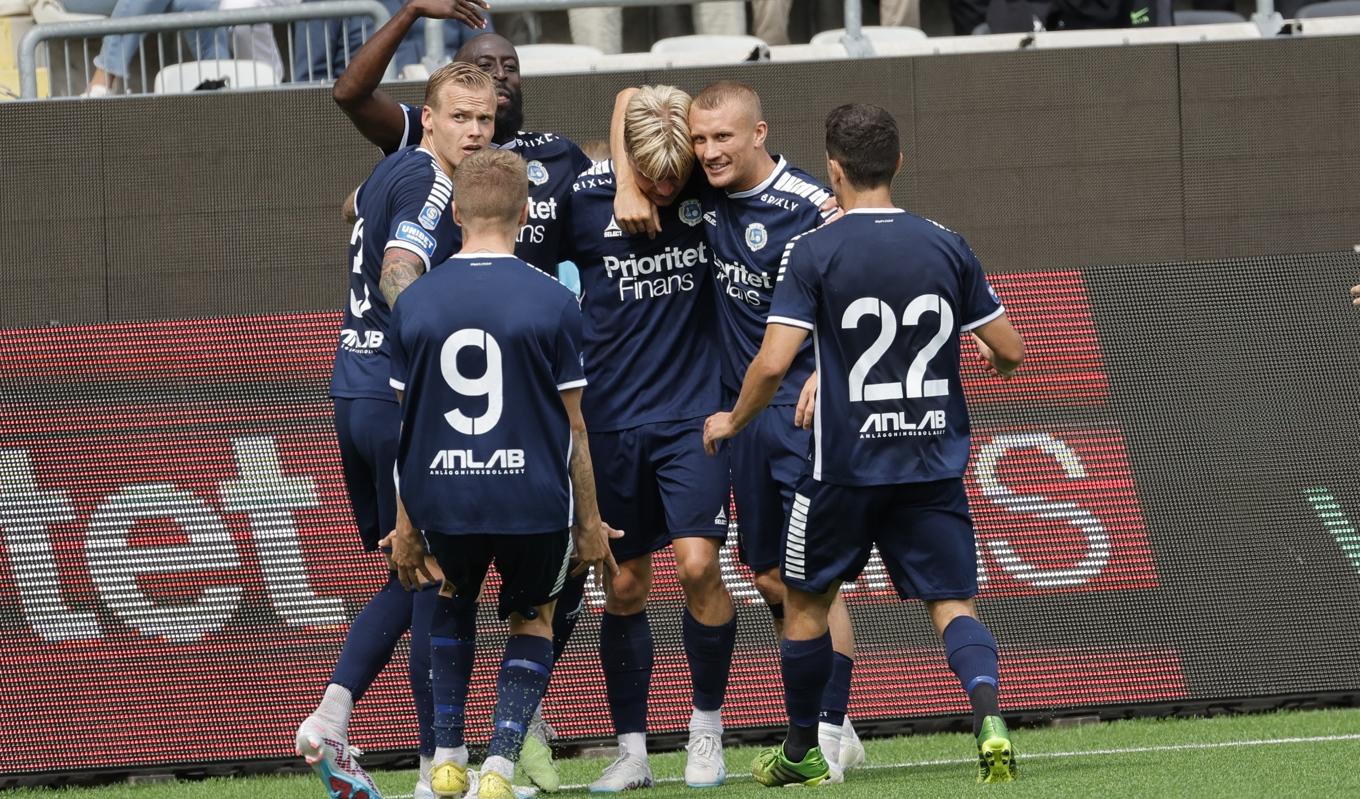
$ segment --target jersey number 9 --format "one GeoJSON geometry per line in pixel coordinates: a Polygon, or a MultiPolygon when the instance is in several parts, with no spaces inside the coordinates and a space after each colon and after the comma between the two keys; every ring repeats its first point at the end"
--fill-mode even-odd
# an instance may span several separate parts
{"type": "Polygon", "coordinates": [[[443,344],[440,354],[440,365],[442,376],[451,389],[465,397],[487,397],[487,409],[481,416],[471,417],[458,408],[444,414],[445,420],[458,432],[465,435],[478,435],[487,433],[497,424],[502,414],[504,397],[501,349],[495,339],[484,330],[465,328],[454,333],[443,344]],[[457,361],[460,351],[468,346],[485,350],[486,370],[480,377],[468,377],[459,370],[457,361]]]}

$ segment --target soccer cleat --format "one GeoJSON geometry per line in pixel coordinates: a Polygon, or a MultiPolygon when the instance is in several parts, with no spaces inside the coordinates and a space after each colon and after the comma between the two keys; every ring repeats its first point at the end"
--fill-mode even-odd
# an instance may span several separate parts
{"type": "Polygon", "coordinates": [[[717,787],[724,783],[726,774],[721,735],[711,731],[691,731],[687,748],[687,759],[684,773],[686,785],[693,788],[717,787]]]}
{"type": "Polygon", "coordinates": [[[758,753],[752,764],[752,774],[757,782],[768,787],[791,785],[816,786],[832,780],[832,771],[818,747],[811,748],[800,762],[795,763],[784,755],[783,745],[763,749],[758,753]]]}
{"type": "Polygon", "coordinates": [[[446,760],[432,766],[430,774],[430,783],[434,796],[438,799],[460,799],[469,791],[469,780],[467,768],[453,760],[446,760]]]}
{"type": "Polygon", "coordinates": [[[621,749],[619,757],[605,769],[600,778],[589,785],[590,793],[615,793],[630,790],[652,787],[653,778],[649,763],[645,755],[631,755],[621,749]]]}
{"type": "Polygon", "coordinates": [[[978,783],[990,783],[1011,782],[1018,778],[1018,768],[1014,751],[1005,722],[1000,716],[985,716],[977,739],[978,747],[978,783]]]}
{"type": "Polygon", "coordinates": [[[479,799],[517,799],[517,794],[510,782],[502,775],[493,771],[489,771],[479,774],[477,793],[479,799]]]}
{"type": "Polygon", "coordinates": [[[865,764],[867,760],[866,750],[852,725],[849,716],[846,716],[842,727],[841,742],[837,764],[842,772],[846,772],[865,764]]]}
{"type": "Polygon", "coordinates": [[[295,738],[295,749],[320,777],[331,799],[382,799],[381,794],[372,779],[357,762],[356,757],[361,753],[357,748],[350,746],[344,738],[329,732],[318,722],[309,718],[300,725],[295,738]]]}
{"type": "Polygon", "coordinates": [[[422,778],[417,783],[413,791],[412,799],[436,799],[434,792],[428,780],[422,778]]]}
{"type": "Polygon", "coordinates": [[[525,738],[520,751],[518,764],[522,774],[545,792],[554,792],[560,788],[560,776],[548,742],[548,736],[551,732],[546,723],[530,724],[529,733],[525,738]]]}

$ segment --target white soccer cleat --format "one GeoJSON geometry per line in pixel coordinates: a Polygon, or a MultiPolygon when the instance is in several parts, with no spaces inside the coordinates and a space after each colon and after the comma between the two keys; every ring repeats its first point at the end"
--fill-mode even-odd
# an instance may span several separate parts
{"type": "Polygon", "coordinates": [[[848,715],[847,715],[842,726],[842,732],[838,762],[840,769],[845,772],[863,765],[867,762],[866,750],[854,729],[848,715]]]}
{"type": "Polygon", "coordinates": [[[413,791],[413,795],[412,799],[435,799],[435,795],[432,788],[427,780],[421,778],[417,783],[413,791]]]}
{"type": "Polygon", "coordinates": [[[685,770],[685,781],[688,786],[694,788],[718,787],[724,783],[726,774],[721,734],[710,731],[691,731],[687,748],[687,758],[685,770]]]}
{"type": "Polygon", "coordinates": [[[346,739],[329,731],[319,722],[309,717],[298,728],[295,739],[295,747],[298,754],[303,757],[321,779],[331,799],[382,799],[381,794],[372,779],[356,761],[360,751],[347,743],[346,739]]]}
{"type": "Polygon", "coordinates": [[[606,768],[599,779],[589,785],[590,793],[616,793],[624,791],[651,787],[654,782],[648,759],[645,755],[632,755],[621,749],[619,757],[606,768]]]}

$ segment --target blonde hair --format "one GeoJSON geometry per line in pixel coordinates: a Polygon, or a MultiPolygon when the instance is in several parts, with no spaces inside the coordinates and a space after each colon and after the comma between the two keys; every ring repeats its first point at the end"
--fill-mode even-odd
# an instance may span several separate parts
{"type": "Polygon", "coordinates": [[[476,221],[518,226],[521,211],[526,206],[528,181],[526,164],[522,157],[512,151],[493,149],[484,149],[472,153],[459,164],[453,176],[453,201],[463,222],[476,221]]]}
{"type": "Polygon", "coordinates": [[[730,103],[740,105],[751,113],[753,123],[761,121],[763,117],[763,109],[759,95],[752,87],[737,81],[724,80],[711,84],[700,91],[693,101],[693,106],[702,110],[715,110],[730,103]]]}
{"type": "Polygon", "coordinates": [[[473,92],[484,92],[495,96],[495,86],[492,78],[476,66],[462,62],[452,62],[441,67],[431,74],[427,81],[424,101],[424,105],[434,108],[439,108],[440,92],[446,84],[453,84],[467,89],[473,92]]]}
{"type": "Polygon", "coordinates": [[[625,110],[624,135],[627,152],[631,155],[637,170],[645,177],[653,181],[660,181],[671,178],[681,182],[687,180],[695,160],[688,122],[688,113],[691,102],[690,96],[674,86],[642,86],[630,99],[625,110]]]}

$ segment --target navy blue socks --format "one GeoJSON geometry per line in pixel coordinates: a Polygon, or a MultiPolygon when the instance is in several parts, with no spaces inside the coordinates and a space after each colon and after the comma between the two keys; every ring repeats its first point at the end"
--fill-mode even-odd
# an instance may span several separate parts
{"type": "Polygon", "coordinates": [[[607,696],[617,735],[646,732],[647,699],[653,666],[653,639],[645,610],[637,614],[625,616],[604,613],[600,630],[600,655],[605,678],[607,696]]]}
{"type": "Polygon", "coordinates": [[[686,608],[683,612],[682,637],[692,679],[694,709],[702,711],[716,711],[721,708],[726,692],[735,642],[737,626],[735,616],[725,624],[712,627],[698,622],[686,608]]]}
{"type": "Polygon", "coordinates": [[[833,652],[831,673],[822,696],[820,721],[836,726],[841,726],[847,713],[851,687],[853,660],[847,656],[838,652],[833,652]]]}
{"type": "Polygon", "coordinates": [[[398,641],[411,625],[413,594],[405,590],[392,572],[387,583],[379,590],[352,622],[330,682],[348,689],[357,703],[376,677],[388,663],[398,641]]]}
{"type": "Polygon", "coordinates": [[[419,753],[423,756],[432,756],[436,750],[433,730],[434,714],[432,693],[430,628],[439,589],[439,585],[432,585],[413,594],[409,664],[410,677],[419,728],[419,753]]]}
{"type": "Polygon", "coordinates": [[[781,644],[781,660],[784,683],[785,704],[789,719],[788,736],[784,744],[784,755],[795,762],[801,761],[809,749],[817,745],[817,729],[823,696],[833,671],[833,652],[831,636],[829,632],[810,640],[784,640],[781,644]]]}
{"type": "Polygon", "coordinates": [[[950,622],[943,634],[948,662],[970,699],[974,716],[974,736],[979,733],[983,717],[991,715],[1000,715],[998,700],[998,664],[996,639],[979,620],[961,615],[950,622]]]}
{"type": "Polygon", "coordinates": [[[489,749],[489,757],[501,757],[512,762],[517,760],[530,720],[546,689],[551,671],[553,648],[552,640],[529,635],[513,635],[508,638],[497,682],[497,702],[494,714],[494,726],[489,749]]]}
{"type": "Polygon", "coordinates": [[[456,748],[464,745],[464,708],[475,658],[477,604],[472,600],[439,596],[436,600],[432,619],[430,644],[432,663],[432,683],[434,711],[434,734],[437,748],[456,748]]]}

